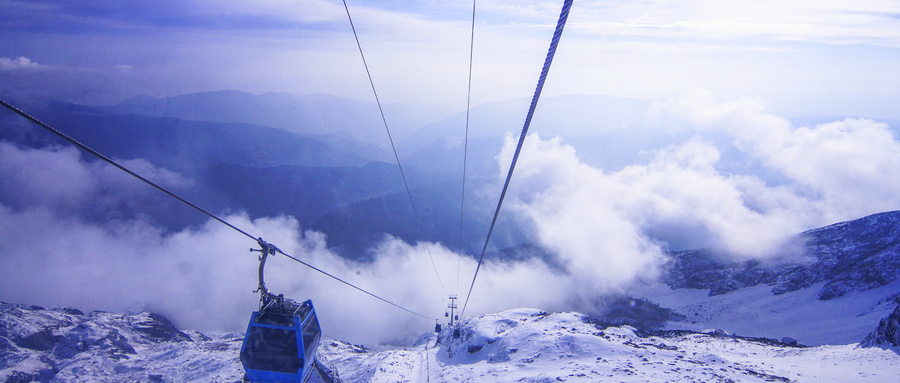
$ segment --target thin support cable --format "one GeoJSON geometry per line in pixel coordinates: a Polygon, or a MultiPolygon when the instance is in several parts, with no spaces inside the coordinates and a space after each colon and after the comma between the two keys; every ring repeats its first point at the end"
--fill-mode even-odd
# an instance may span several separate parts
{"type": "MultiPolygon", "coordinates": [[[[465,190],[466,182],[467,160],[468,134],[469,130],[470,114],[471,94],[472,76],[474,44],[475,21],[476,9],[476,0],[473,0],[471,29],[470,40],[470,51],[468,75],[467,101],[464,146],[464,154],[461,198],[459,234],[459,247],[461,252],[463,247],[463,223],[465,200],[465,190]]],[[[457,267],[457,273],[455,293],[458,295],[461,264],[461,257],[457,257],[458,262],[457,267]]]]}
{"type": "MultiPolygon", "coordinates": [[[[87,152],[93,155],[164,193],[189,206],[243,235],[247,236],[255,241],[262,241],[262,239],[254,236],[211,213],[190,202],[170,191],[150,181],[102,154],[72,138],[58,130],[32,116],[5,101],[0,98],[0,104],[8,109],[69,142],[87,152]]],[[[410,310],[337,277],[299,259],[287,254],[275,247],[277,252],[299,263],[368,295],[412,314],[431,320],[435,319],[410,310]]]]}
{"type": "Polygon", "coordinates": [[[322,270],[303,261],[290,255],[285,253],[279,249],[276,249],[277,252],[301,264],[344,284],[361,292],[395,307],[414,315],[430,320],[438,320],[435,318],[429,317],[406,308],[370,292],[344,280],[334,275],[322,270]]]}
{"type": "Polygon", "coordinates": [[[97,157],[111,165],[142,181],[152,187],[176,199],[202,213],[242,234],[254,240],[257,238],[218,217],[157,184],[137,174],[124,166],[83,144],[71,137],[19,109],[3,100],[0,100],[0,104],[17,114],[27,119],[41,127],[51,132],[87,152],[97,157]]]}
{"type": "Polygon", "coordinates": [[[509,186],[515,167],[540,96],[561,36],[566,22],[573,0],[565,0],[539,79],[532,100],[508,173],[486,238],[465,302],[460,314],[462,316],[465,311],[488,245],[500,211],[501,207],[509,186]]]}
{"type": "MultiPolygon", "coordinates": [[[[352,19],[346,0],[343,0],[344,7],[360,53],[376,102],[395,157],[415,218],[417,224],[421,235],[425,239],[425,232],[421,223],[405,174],[389,129],[381,103],[362,49],[361,44],[352,19]]],[[[447,292],[442,282],[427,241],[423,241],[432,264],[436,276],[440,286],[446,296],[447,292]]]]}

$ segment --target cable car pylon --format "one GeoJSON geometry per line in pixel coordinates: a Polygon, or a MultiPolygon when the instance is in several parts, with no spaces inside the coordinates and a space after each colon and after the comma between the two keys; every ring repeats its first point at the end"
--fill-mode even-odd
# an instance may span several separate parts
{"type": "Polygon", "coordinates": [[[445,317],[449,318],[448,326],[453,328],[453,338],[460,338],[460,333],[459,328],[455,325],[458,325],[458,314],[456,314],[456,309],[458,308],[456,303],[457,297],[456,295],[450,295],[449,298],[450,302],[447,307],[448,311],[445,311],[445,317]]]}

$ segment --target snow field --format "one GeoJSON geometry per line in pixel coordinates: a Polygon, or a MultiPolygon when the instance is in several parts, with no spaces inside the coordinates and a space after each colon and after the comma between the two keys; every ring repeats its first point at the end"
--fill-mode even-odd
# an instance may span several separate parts
{"type": "Polygon", "coordinates": [[[460,339],[451,338],[452,329],[447,329],[416,349],[372,351],[337,342],[326,342],[319,355],[338,370],[342,382],[559,382],[592,382],[610,380],[626,382],[667,381],[706,382],[764,382],[768,381],[827,382],[865,381],[870,382],[900,382],[900,356],[896,351],[874,348],[864,349],[853,345],[806,348],[775,346],[743,339],[702,334],[689,334],[672,337],[641,337],[629,326],[599,329],[577,313],[547,313],[532,309],[518,309],[462,320],[460,339]],[[416,367],[416,363],[428,365],[416,367]]]}

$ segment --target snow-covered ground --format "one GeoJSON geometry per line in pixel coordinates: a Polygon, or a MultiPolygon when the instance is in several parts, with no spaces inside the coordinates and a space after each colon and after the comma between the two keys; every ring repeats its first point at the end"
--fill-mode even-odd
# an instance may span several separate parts
{"type": "Polygon", "coordinates": [[[577,313],[547,313],[533,309],[517,309],[461,321],[461,337],[453,340],[450,328],[435,336],[425,338],[415,347],[396,350],[371,351],[337,341],[324,341],[319,352],[320,360],[338,372],[341,382],[396,382],[553,382],[557,381],[592,382],[604,380],[627,381],[669,381],[726,382],[748,381],[846,382],[851,381],[900,382],[900,355],[894,350],[859,347],[855,344],[806,348],[767,344],[759,341],[692,333],[662,337],[655,336],[641,337],[630,327],[599,328],[577,313]]]}
{"type": "MultiPolygon", "coordinates": [[[[549,313],[534,309],[519,309],[463,319],[459,324],[460,338],[452,338],[452,329],[424,335],[411,347],[381,347],[375,350],[323,338],[316,358],[325,376],[314,374],[310,382],[552,382],[641,381],[748,382],[765,381],[830,382],[900,382],[900,349],[864,348],[854,344],[834,346],[798,347],[767,340],[688,332],[662,332],[655,336],[640,334],[629,326],[601,328],[579,313],[549,313]]],[[[153,314],[82,313],[72,309],[46,309],[30,306],[0,304],[0,382],[238,382],[244,374],[238,358],[242,334],[203,334],[193,331],[178,331],[166,318],[153,314]]]]}
{"type": "Polygon", "coordinates": [[[857,343],[875,328],[881,319],[887,316],[897,305],[895,296],[900,289],[900,280],[884,286],[823,301],[816,297],[822,285],[818,284],[802,289],[778,295],[773,294],[769,285],[758,285],[719,295],[708,296],[710,290],[684,289],[673,289],[661,284],[636,287],[634,291],[635,296],[648,299],[685,316],[686,319],[667,323],[668,328],[696,330],[715,328],[740,335],[775,338],[791,337],[806,345],[836,345],[857,343]]]}
{"type": "Polygon", "coordinates": [[[193,331],[180,332],[165,318],[155,314],[143,313],[130,315],[100,312],[84,313],[74,309],[45,309],[35,306],[22,306],[0,303],[0,382],[15,382],[188,382],[237,381],[244,375],[238,357],[243,336],[235,333],[206,335],[193,331]]]}

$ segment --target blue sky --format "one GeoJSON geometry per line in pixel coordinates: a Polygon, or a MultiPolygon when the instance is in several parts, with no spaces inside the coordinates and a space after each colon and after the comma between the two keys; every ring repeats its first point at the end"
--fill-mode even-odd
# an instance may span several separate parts
{"type": "MultiPolygon", "coordinates": [[[[893,106],[900,100],[900,71],[895,63],[900,56],[900,4],[890,1],[761,1],[739,4],[703,0],[681,1],[581,1],[575,3],[546,95],[595,94],[657,99],[683,94],[693,88],[708,89],[721,98],[755,97],[767,100],[771,109],[787,115],[832,114],[898,118],[893,106]]],[[[220,2],[194,0],[190,1],[67,2],[61,1],[0,1],[0,75],[3,93],[57,98],[91,104],[114,103],[139,94],[167,96],[200,91],[235,89],[253,92],[329,93],[368,101],[371,96],[341,2],[327,0],[220,2]]],[[[443,104],[459,109],[464,108],[471,3],[466,1],[348,1],[377,85],[386,101],[443,104]]],[[[478,2],[473,93],[475,104],[530,96],[561,2],[485,0],[478,2]]]]}

